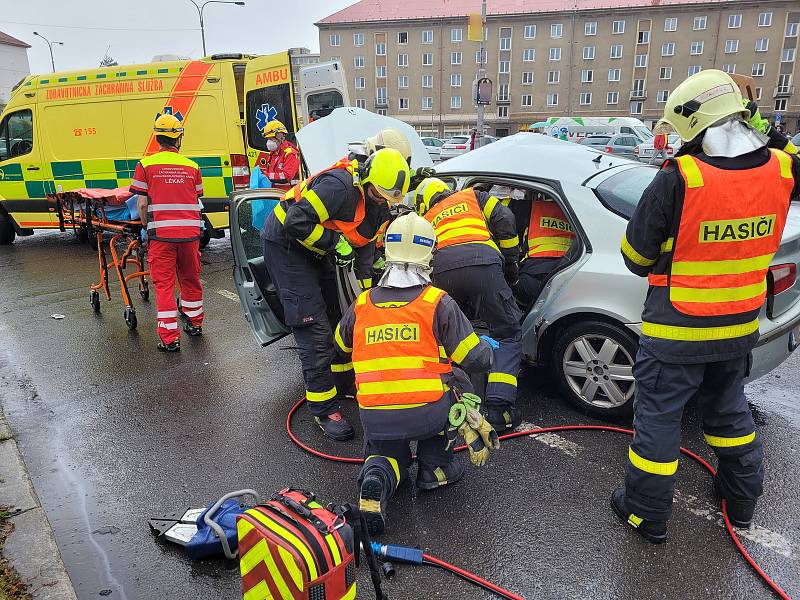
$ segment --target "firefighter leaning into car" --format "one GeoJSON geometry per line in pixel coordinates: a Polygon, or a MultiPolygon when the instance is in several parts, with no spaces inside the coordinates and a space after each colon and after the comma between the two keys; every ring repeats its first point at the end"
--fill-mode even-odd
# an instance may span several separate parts
{"type": "Polygon", "coordinates": [[[130,188],[131,192],[139,195],[138,210],[143,225],[147,228],[148,246],[147,254],[150,273],[156,292],[159,351],[174,352],[180,351],[180,333],[178,329],[178,311],[174,292],[176,276],[180,285],[180,301],[183,314],[188,320],[183,330],[192,336],[201,336],[204,311],[201,279],[200,242],[202,223],[200,197],[203,193],[202,177],[198,164],[179,153],[184,131],[181,121],[170,113],[158,116],[152,129],[161,151],[143,158],[137,165],[130,188]]]}
{"type": "Polygon", "coordinates": [[[489,333],[500,345],[495,349],[493,367],[488,377],[485,404],[487,419],[501,435],[506,429],[516,427],[520,421],[519,411],[515,407],[521,352],[521,314],[510,287],[517,282],[519,242],[513,213],[494,196],[470,188],[454,193],[439,179],[427,178],[416,189],[415,204],[417,212],[433,225],[437,238],[437,244],[433,270],[433,283],[447,291],[463,309],[468,306],[489,326],[489,333]]]}
{"type": "Polygon", "coordinates": [[[728,515],[735,526],[749,527],[763,483],[762,444],[746,400],[743,383],[751,364],[750,352],[759,338],[758,315],[767,294],[766,272],[781,240],[790,201],[800,193],[800,162],[785,152],[768,148],[769,139],[747,123],[759,123],[760,117],[743,108],[741,93],[731,77],[720,70],[704,70],[681,83],[669,96],[663,120],[670,124],[684,142],[675,159],[667,161],[642,195],[621,244],[626,266],[635,274],[648,278],[650,286],[642,314],[642,334],[634,368],[636,386],[634,437],[629,449],[625,486],[612,493],[611,505],[617,515],[653,544],[665,541],[671,511],[684,405],[697,397],[705,438],[719,460],[714,486],[716,494],[727,501],[728,515]]]}
{"type": "Polygon", "coordinates": [[[353,430],[340,413],[339,394],[333,376],[346,370],[341,364],[332,364],[333,352],[332,327],[339,319],[335,265],[348,268],[353,262],[356,274],[364,287],[371,287],[374,252],[373,238],[389,216],[388,204],[399,203],[409,188],[408,164],[397,150],[383,149],[373,154],[363,165],[357,161],[342,160],[290,189],[267,219],[262,234],[265,264],[272,282],[276,286],[284,311],[286,325],[291,327],[295,337],[303,370],[307,400],[316,422],[330,438],[341,441],[352,438],[353,430]]]}
{"type": "Polygon", "coordinates": [[[264,174],[275,187],[286,189],[296,183],[300,167],[300,156],[298,148],[286,139],[288,132],[284,124],[276,119],[267,123],[262,132],[267,144],[268,153],[261,156],[258,165],[264,174]]]}
{"type": "Polygon", "coordinates": [[[479,412],[480,399],[472,393],[472,387],[464,370],[484,373],[491,366],[492,352],[488,342],[477,337],[469,321],[452,298],[431,284],[430,265],[435,242],[434,230],[426,220],[410,212],[393,221],[386,232],[386,270],[377,287],[362,293],[348,310],[337,327],[335,337],[338,353],[351,363],[355,373],[358,401],[365,439],[365,462],[359,478],[361,512],[366,516],[371,534],[378,534],[384,531],[387,500],[407,477],[413,460],[409,443],[416,440],[419,469],[415,485],[422,490],[430,490],[460,480],[464,468],[452,455],[456,434],[460,431],[469,445],[471,462],[479,466],[486,463],[490,449],[499,447],[496,434],[479,412]]]}

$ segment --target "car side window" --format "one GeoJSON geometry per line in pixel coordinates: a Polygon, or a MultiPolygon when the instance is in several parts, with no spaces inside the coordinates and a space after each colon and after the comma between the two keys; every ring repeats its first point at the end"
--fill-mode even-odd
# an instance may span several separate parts
{"type": "Polygon", "coordinates": [[[7,115],[0,124],[0,161],[25,155],[31,152],[33,148],[33,122],[32,111],[28,109],[24,109],[7,115]]]}

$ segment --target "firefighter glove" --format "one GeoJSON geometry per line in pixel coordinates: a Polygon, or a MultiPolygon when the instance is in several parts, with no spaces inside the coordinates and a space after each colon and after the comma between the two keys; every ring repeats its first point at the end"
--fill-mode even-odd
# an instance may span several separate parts
{"type": "Polygon", "coordinates": [[[481,334],[480,339],[488,343],[493,350],[495,350],[499,349],[500,345],[498,341],[491,337],[487,335],[482,335],[481,334]]]}
{"type": "Polygon", "coordinates": [[[385,264],[386,266],[385,260],[383,256],[378,256],[375,260],[373,264],[373,269],[380,272],[385,270],[385,264]]]}
{"type": "Polygon", "coordinates": [[[418,167],[413,173],[410,182],[410,189],[415,190],[424,179],[431,177],[435,177],[436,173],[432,167],[418,167]]]}
{"type": "Polygon", "coordinates": [[[459,429],[459,431],[464,438],[472,464],[476,466],[484,466],[488,461],[491,449],[497,450],[500,446],[498,434],[479,411],[473,408],[467,409],[466,419],[459,429]]]}
{"type": "Polygon", "coordinates": [[[771,128],[770,123],[760,115],[759,109],[757,103],[751,100],[747,100],[743,99],[743,105],[750,113],[750,117],[748,121],[749,125],[762,134],[768,134],[771,128]]]}
{"type": "Polygon", "coordinates": [[[335,262],[337,266],[345,268],[351,265],[355,259],[355,254],[347,239],[343,236],[340,236],[335,248],[335,262]]]}

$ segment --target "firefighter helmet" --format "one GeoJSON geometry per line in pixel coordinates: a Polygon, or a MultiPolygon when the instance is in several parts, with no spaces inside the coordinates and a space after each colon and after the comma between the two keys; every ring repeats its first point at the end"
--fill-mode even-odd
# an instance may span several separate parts
{"type": "Polygon", "coordinates": [[[175,116],[171,114],[163,114],[156,117],[153,130],[156,135],[164,136],[172,138],[177,138],[184,134],[184,128],[181,121],[175,116]]]}
{"type": "Polygon", "coordinates": [[[395,219],[389,226],[385,235],[385,259],[387,263],[411,264],[420,266],[429,269],[436,240],[434,229],[428,221],[414,213],[409,212],[395,219]]]}
{"type": "Polygon", "coordinates": [[[270,120],[265,126],[262,131],[263,136],[266,138],[270,138],[275,137],[279,133],[288,134],[288,131],[283,123],[277,120],[270,120]]]}
{"type": "Polygon", "coordinates": [[[361,178],[361,185],[371,184],[376,192],[391,204],[397,204],[401,202],[404,196],[408,191],[410,183],[410,170],[407,162],[398,150],[391,148],[384,148],[377,151],[366,159],[361,178]]]}
{"type": "Polygon", "coordinates": [[[383,148],[392,148],[399,151],[409,164],[410,163],[412,152],[411,146],[406,136],[400,130],[393,128],[387,128],[382,130],[375,135],[366,139],[365,144],[368,156],[383,148]]]}
{"type": "Polygon", "coordinates": [[[431,177],[423,180],[416,189],[415,198],[415,209],[419,215],[425,215],[431,206],[433,198],[438,194],[444,192],[449,192],[450,190],[446,183],[440,179],[431,177]]]}

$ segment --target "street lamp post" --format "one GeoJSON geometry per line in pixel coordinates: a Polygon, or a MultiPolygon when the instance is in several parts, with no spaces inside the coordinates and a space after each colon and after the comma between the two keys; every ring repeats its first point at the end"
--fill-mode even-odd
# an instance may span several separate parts
{"type": "MultiPolygon", "coordinates": [[[[477,80],[479,82],[486,77],[485,62],[486,47],[485,43],[486,37],[486,0],[482,0],[481,26],[480,63],[480,67],[478,71],[477,80]]],[[[482,140],[484,124],[484,105],[478,102],[477,109],[477,115],[475,148],[477,148],[480,140],[482,140]]]]}
{"type": "Polygon", "coordinates": [[[203,11],[206,5],[214,3],[225,4],[232,4],[240,6],[245,6],[245,1],[223,0],[208,0],[200,4],[194,0],[190,0],[197,10],[198,12],[201,30],[203,49],[203,55],[206,56],[206,45],[204,29],[203,11]]]}
{"type": "Polygon", "coordinates": [[[53,44],[64,46],[63,42],[57,41],[52,41],[52,42],[39,33],[34,30],[33,34],[43,39],[48,45],[51,58],[51,64],[53,73],[56,71],[54,61],[53,44]]]}

